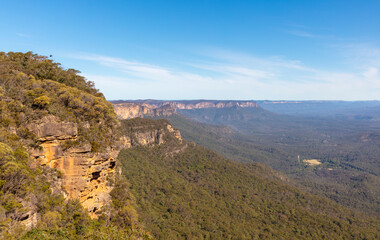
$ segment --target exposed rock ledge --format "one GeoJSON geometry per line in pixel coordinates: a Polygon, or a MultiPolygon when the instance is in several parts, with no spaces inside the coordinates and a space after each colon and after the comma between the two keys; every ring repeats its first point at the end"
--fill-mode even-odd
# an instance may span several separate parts
{"type": "Polygon", "coordinates": [[[165,143],[165,136],[170,135],[176,139],[180,143],[184,142],[183,141],[180,131],[177,129],[175,129],[167,122],[165,128],[156,128],[148,129],[149,127],[153,127],[148,125],[136,126],[130,129],[130,133],[128,135],[124,135],[121,139],[124,148],[130,148],[136,146],[147,146],[160,145],[165,143]]]}
{"type": "Polygon", "coordinates": [[[55,116],[47,116],[28,125],[28,129],[36,135],[40,143],[41,149],[30,149],[31,156],[38,160],[41,165],[45,165],[58,170],[62,173],[62,180],[61,184],[62,190],[66,193],[66,197],[70,199],[78,199],[84,207],[90,211],[91,217],[96,218],[96,214],[110,199],[109,193],[112,189],[107,179],[114,177],[116,164],[115,157],[117,157],[118,151],[109,147],[102,153],[91,152],[91,144],[83,144],[78,147],[72,147],[68,149],[64,149],[62,145],[67,141],[72,141],[77,139],[78,129],[76,123],[59,121],[55,116]]]}

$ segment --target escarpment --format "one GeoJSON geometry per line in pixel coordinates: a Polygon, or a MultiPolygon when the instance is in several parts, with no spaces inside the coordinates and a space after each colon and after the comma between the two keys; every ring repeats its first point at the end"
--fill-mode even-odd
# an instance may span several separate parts
{"type": "Polygon", "coordinates": [[[234,101],[212,100],[195,100],[171,101],[149,100],[137,100],[135,101],[112,101],[115,110],[117,114],[119,119],[129,119],[137,117],[155,117],[170,116],[176,113],[176,110],[189,110],[194,109],[217,108],[230,108],[234,107],[247,108],[258,108],[258,104],[253,101],[234,101]]]}
{"type": "Polygon", "coordinates": [[[62,173],[62,181],[61,186],[68,199],[78,199],[83,206],[90,211],[91,217],[96,217],[96,213],[110,200],[109,194],[112,189],[108,181],[114,177],[116,162],[115,158],[119,151],[109,146],[101,153],[91,151],[91,145],[86,143],[71,147],[64,147],[69,142],[78,140],[78,128],[76,123],[61,121],[54,116],[47,116],[26,126],[30,131],[36,135],[40,148],[34,149],[30,149],[31,156],[44,166],[48,166],[57,170],[62,173]]]}
{"type": "Polygon", "coordinates": [[[257,103],[256,103],[252,101],[219,101],[209,100],[211,101],[204,100],[205,101],[201,100],[197,101],[185,101],[173,102],[173,104],[176,108],[177,109],[193,109],[214,108],[223,108],[240,107],[245,108],[249,107],[250,108],[254,108],[258,107],[257,103]]]}
{"type": "MultiPolygon", "coordinates": [[[[110,193],[112,189],[109,180],[115,178],[116,158],[119,152],[119,147],[114,147],[108,146],[101,152],[96,152],[92,151],[91,143],[76,144],[70,147],[70,143],[78,141],[78,123],[62,121],[52,115],[48,115],[27,125],[28,130],[36,136],[36,140],[39,147],[29,149],[30,154],[40,165],[49,167],[58,170],[62,175],[62,180],[58,185],[63,191],[65,195],[68,199],[78,199],[83,206],[89,211],[91,217],[96,218],[98,213],[110,200],[110,193]]],[[[175,129],[165,120],[143,120],[138,118],[130,120],[124,127],[125,130],[121,138],[122,147],[127,148],[139,146],[152,146],[161,145],[173,141],[181,144],[183,141],[179,130],[175,129]]]]}
{"type": "Polygon", "coordinates": [[[175,113],[176,111],[174,107],[168,104],[160,106],[153,105],[147,104],[125,103],[122,103],[120,104],[115,104],[114,107],[118,117],[121,119],[129,119],[139,117],[154,117],[169,116],[175,113]]]}

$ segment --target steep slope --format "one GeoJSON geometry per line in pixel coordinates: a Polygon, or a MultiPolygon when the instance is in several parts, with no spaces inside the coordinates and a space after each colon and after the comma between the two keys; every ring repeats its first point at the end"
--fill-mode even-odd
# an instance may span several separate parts
{"type": "Polygon", "coordinates": [[[26,230],[38,228],[27,234],[27,238],[57,238],[61,235],[70,239],[89,238],[95,234],[95,225],[106,232],[114,227],[114,233],[110,233],[110,237],[116,234],[126,237],[145,233],[139,231],[137,225],[133,226],[136,221],[127,218],[133,216],[133,211],[126,215],[124,220],[112,221],[122,209],[114,203],[119,201],[133,209],[133,198],[128,192],[118,198],[114,197],[123,180],[116,176],[116,157],[119,151],[118,121],[111,104],[105,100],[104,96],[94,88],[93,83],[87,81],[72,69],[65,70],[58,64],[47,58],[30,52],[26,53],[0,52],[0,140],[1,144],[0,179],[0,238],[18,237],[26,230]],[[101,217],[102,221],[90,220],[101,217]],[[136,229],[133,234],[129,231],[136,229]]]}
{"type": "MultiPolygon", "coordinates": [[[[118,158],[121,163],[123,172],[130,184],[130,190],[136,198],[138,212],[141,220],[152,234],[159,239],[318,239],[376,239],[379,235],[378,223],[374,220],[357,214],[329,200],[306,193],[283,182],[281,175],[260,164],[245,164],[225,159],[211,151],[191,143],[181,142],[173,136],[170,141],[158,145],[140,146],[122,150],[118,158]]],[[[139,124],[146,125],[146,120],[150,123],[152,130],[161,128],[152,120],[146,119],[137,120],[122,120],[124,134],[129,133],[133,124],[135,131],[139,128],[139,124]]]]}

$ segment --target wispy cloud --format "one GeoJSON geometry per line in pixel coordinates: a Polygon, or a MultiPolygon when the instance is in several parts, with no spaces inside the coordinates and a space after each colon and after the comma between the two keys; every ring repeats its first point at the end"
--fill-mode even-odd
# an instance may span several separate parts
{"type": "Polygon", "coordinates": [[[366,68],[370,66],[380,67],[380,49],[376,44],[372,43],[356,43],[354,44],[345,44],[333,47],[339,48],[346,61],[353,65],[357,65],[355,66],[361,68],[366,68]]]}
{"type": "Polygon", "coordinates": [[[267,79],[273,78],[274,76],[271,72],[263,70],[231,64],[227,63],[204,62],[202,63],[189,63],[188,65],[193,67],[196,68],[206,70],[210,72],[216,73],[220,76],[239,77],[244,77],[252,79],[252,80],[267,79]]]}
{"type": "Polygon", "coordinates": [[[74,55],[75,58],[93,62],[98,64],[115,70],[117,77],[111,76],[95,75],[87,72],[83,74],[87,79],[95,82],[97,87],[101,89],[108,98],[116,99],[129,98],[159,98],[163,99],[173,97],[180,99],[187,98],[185,92],[191,92],[195,96],[204,96],[206,92],[214,86],[216,90],[218,85],[224,85],[220,83],[226,79],[217,79],[195,73],[166,68],[161,66],[133,61],[128,61],[123,59],[105,56],[95,55],[90,54],[86,55],[74,55]]]}
{"type": "Polygon", "coordinates": [[[211,60],[217,62],[227,63],[232,64],[236,64],[242,66],[247,66],[259,68],[261,69],[266,68],[283,68],[303,70],[311,70],[311,68],[305,66],[301,61],[292,59],[287,59],[283,57],[277,56],[261,57],[255,56],[248,54],[229,51],[221,49],[216,49],[215,48],[211,49],[204,50],[199,53],[211,60]]]}
{"type": "Polygon", "coordinates": [[[300,37],[313,38],[318,38],[321,36],[314,34],[304,31],[296,30],[286,30],[288,31],[284,31],[292,35],[300,37]]]}
{"type": "Polygon", "coordinates": [[[84,60],[92,61],[104,66],[110,67],[139,78],[142,79],[159,80],[171,78],[173,77],[173,74],[170,70],[154,65],[137,62],[124,60],[124,59],[110,57],[97,55],[76,55],[73,57],[84,60]]]}
{"type": "Polygon", "coordinates": [[[32,36],[33,35],[22,33],[17,33],[15,34],[19,37],[26,38],[31,38],[32,36]]]}
{"type": "Polygon", "coordinates": [[[337,40],[338,38],[334,36],[322,34],[318,34],[310,32],[310,31],[294,29],[290,29],[292,30],[287,30],[283,31],[291,35],[304,38],[316,39],[333,40],[337,40]]]}
{"type": "Polygon", "coordinates": [[[345,100],[364,99],[379,99],[380,93],[380,74],[376,51],[361,51],[361,57],[360,62],[364,62],[361,68],[349,68],[345,71],[329,71],[307,66],[301,61],[276,56],[262,57],[222,50],[214,50],[204,51],[200,61],[194,60],[183,65],[189,67],[185,70],[173,67],[169,68],[154,64],[128,60],[106,56],[87,54],[74,56],[78,59],[89,61],[113,70],[118,77],[99,75],[88,73],[83,74],[90,80],[95,81],[96,85],[111,99],[128,99],[143,98],[176,99],[211,98],[222,99],[341,99],[345,100]]]}

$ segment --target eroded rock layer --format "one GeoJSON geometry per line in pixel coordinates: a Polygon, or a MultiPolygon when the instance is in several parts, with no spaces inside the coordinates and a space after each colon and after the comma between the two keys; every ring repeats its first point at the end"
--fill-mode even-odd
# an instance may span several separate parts
{"type": "Polygon", "coordinates": [[[62,173],[62,180],[61,187],[68,199],[78,199],[85,208],[89,210],[92,217],[96,217],[96,213],[110,200],[109,194],[112,189],[109,184],[108,179],[114,178],[116,162],[115,158],[117,157],[118,151],[109,147],[104,151],[100,153],[91,151],[91,144],[80,144],[73,147],[67,147],[67,142],[72,142],[77,140],[78,131],[77,124],[70,122],[65,122],[59,121],[55,116],[46,116],[40,120],[33,122],[27,126],[30,131],[36,135],[40,148],[30,150],[31,154],[41,165],[45,165],[55,169],[62,173]]]}
{"type": "Polygon", "coordinates": [[[119,104],[113,105],[117,114],[120,119],[129,119],[139,117],[152,117],[169,116],[176,112],[175,108],[172,106],[168,104],[161,106],[152,105],[148,104],[127,103],[123,103],[119,104]]]}
{"type": "Polygon", "coordinates": [[[136,146],[147,146],[160,145],[165,143],[167,138],[171,137],[175,139],[180,143],[184,142],[183,141],[180,131],[178,129],[174,129],[168,122],[164,122],[164,126],[153,126],[148,124],[139,126],[135,126],[130,129],[129,133],[122,136],[121,141],[124,148],[128,148],[136,146]]]}
{"type": "Polygon", "coordinates": [[[145,100],[138,100],[136,101],[114,101],[113,104],[115,110],[117,114],[120,119],[129,119],[139,117],[154,117],[169,116],[175,113],[177,109],[181,110],[185,109],[189,110],[190,109],[217,108],[229,108],[233,107],[252,108],[257,108],[258,104],[253,101],[236,101],[208,100],[176,101],[145,100]]]}

